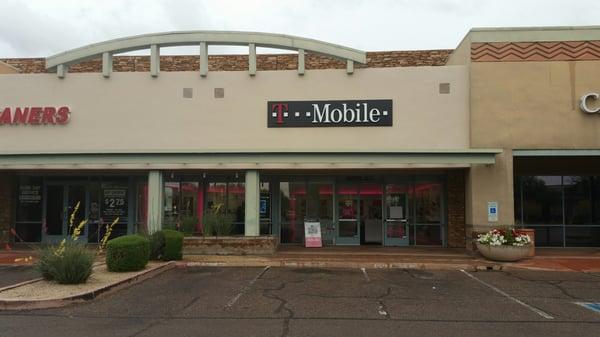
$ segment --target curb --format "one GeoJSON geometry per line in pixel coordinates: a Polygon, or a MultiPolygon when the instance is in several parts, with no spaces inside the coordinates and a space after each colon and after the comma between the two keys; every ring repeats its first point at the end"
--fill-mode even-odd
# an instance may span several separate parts
{"type": "MultiPolygon", "coordinates": [[[[104,295],[126,288],[130,286],[144,281],[150,278],[170,269],[175,268],[176,265],[173,260],[162,265],[146,270],[141,273],[134,276],[105,286],[97,289],[62,298],[58,298],[31,300],[0,300],[0,310],[23,310],[42,309],[62,307],[76,303],[80,303],[92,300],[104,295]]],[[[0,289],[0,291],[11,289],[20,286],[36,282],[42,280],[41,278],[23,282],[0,289]]]]}
{"type": "Polygon", "coordinates": [[[243,261],[239,262],[235,261],[185,261],[177,263],[177,267],[183,268],[200,267],[264,267],[301,268],[348,268],[385,269],[406,269],[429,270],[466,270],[471,271],[496,270],[502,270],[503,266],[496,264],[458,263],[407,262],[363,262],[341,261],[297,261],[282,260],[278,261],[243,261]]]}

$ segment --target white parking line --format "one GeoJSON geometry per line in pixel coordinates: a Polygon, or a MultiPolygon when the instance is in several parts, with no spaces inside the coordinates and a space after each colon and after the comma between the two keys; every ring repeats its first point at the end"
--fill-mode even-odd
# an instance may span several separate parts
{"type": "Polygon", "coordinates": [[[270,267],[271,266],[267,266],[262,270],[245,286],[240,290],[241,291],[229,301],[228,301],[226,305],[226,309],[231,308],[239,299],[244,293],[248,291],[251,287],[260,277],[266,273],[266,272],[270,267]]]}
{"type": "Polygon", "coordinates": [[[498,293],[525,307],[546,319],[554,319],[554,317],[545,312],[526,303],[518,299],[513,297],[496,287],[478,278],[466,271],[461,269],[462,274],[463,273],[472,279],[484,285],[498,293]]]}
{"type": "Polygon", "coordinates": [[[360,268],[367,282],[370,282],[370,279],[367,273],[365,268],[363,267],[364,268],[360,268]]]}

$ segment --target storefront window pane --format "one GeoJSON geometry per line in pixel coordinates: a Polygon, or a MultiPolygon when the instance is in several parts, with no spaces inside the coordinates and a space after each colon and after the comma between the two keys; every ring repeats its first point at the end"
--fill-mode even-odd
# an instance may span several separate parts
{"type": "Polygon", "coordinates": [[[281,237],[282,243],[302,243],[304,239],[304,219],[306,216],[306,189],[304,183],[300,183],[280,182],[281,210],[281,217],[282,221],[281,228],[281,237]]]}
{"type": "Polygon", "coordinates": [[[272,200],[270,192],[270,183],[268,182],[261,181],[259,186],[260,190],[260,200],[259,204],[260,222],[260,235],[268,235],[272,234],[271,204],[272,200]]]}
{"type": "Polygon", "coordinates": [[[178,221],[179,216],[180,182],[164,182],[164,208],[163,227],[169,229],[175,229],[178,221]]]}
{"type": "Polygon", "coordinates": [[[207,208],[204,212],[216,212],[221,214],[225,214],[226,210],[226,192],[227,184],[224,182],[211,182],[207,184],[206,198],[206,202],[207,208]]]}
{"type": "MultiPolygon", "coordinates": [[[[100,211],[102,222],[108,225],[118,218],[118,221],[113,228],[111,234],[111,238],[126,235],[127,231],[129,215],[128,208],[128,179],[118,180],[113,179],[104,179],[101,185],[101,192],[100,211]]],[[[100,233],[101,237],[104,233],[101,229],[100,233]]]]}
{"type": "Polygon", "coordinates": [[[591,183],[590,177],[582,176],[564,176],[563,179],[565,206],[565,225],[574,225],[592,224],[591,183]]]}
{"type": "MultiPolygon", "coordinates": [[[[441,205],[443,188],[441,183],[437,182],[420,182],[415,184],[414,191],[414,198],[416,205],[416,224],[439,224],[442,220],[442,209],[441,205]]],[[[418,237],[417,240],[417,245],[418,244],[418,237]]]]}
{"type": "Polygon", "coordinates": [[[234,222],[239,223],[243,223],[245,216],[245,184],[238,182],[228,183],[227,197],[227,201],[228,205],[227,210],[228,214],[232,214],[234,217],[234,222]]]}
{"type": "Polygon", "coordinates": [[[530,226],[529,228],[535,229],[535,245],[541,247],[546,246],[563,247],[563,226],[530,226]]]}
{"type": "Polygon", "coordinates": [[[596,225],[600,225],[600,176],[594,176],[592,179],[591,197],[592,211],[592,223],[596,225]]]}
{"type": "Polygon", "coordinates": [[[181,182],[180,186],[181,190],[180,219],[180,230],[189,235],[195,233],[197,230],[199,220],[197,214],[198,214],[199,184],[196,182],[181,182]]]}
{"type": "Polygon", "coordinates": [[[438,246],[442,244],[441,235],[441,226],[437,225],[416,225],[416,245],[436,245],[438,246]]]}
{"type": "Polygon", "coordinates": [[[38,177],[19,177],[18,192],[16,210],[16,224],[15,228],[18,238],[15,238],[16,241],[22,240],[26,242],[40,242],[42,229],[42,203],[43,191],[42,178],[38,177]]]}
{"type": "Polygon", "coordinates": [[[566,246],[573,247],[600,247],[600,227],[594,226],[578,226],[574,227],[565,227],[565,234],[566,246]]]}
{"type": "Polygon", "coordinates": [[[137,215],[136,215],[138,227],[138,232],[144,233],[148,232],[147,222],[148,198],[148,184],[146,182],[137,184],[137,205],[136,209],[137,215]]]}
{"type": "Polygon", "coordinates": [[[561,176],[522,176],[523,210],[523,215],[524,223],[529,225],[544,224],[563,224],[562,198],[561,176]]]}
{"type": "Polygon", "coordinates": [[[354,237],[358,237],[359,233],[358,228],[358,193],[359,195],[358,187],[354,185],[355,186],[340,186],[338,189],[338,218],[339,222],[338,225],[338,236],[351,238],[354,237]]]}

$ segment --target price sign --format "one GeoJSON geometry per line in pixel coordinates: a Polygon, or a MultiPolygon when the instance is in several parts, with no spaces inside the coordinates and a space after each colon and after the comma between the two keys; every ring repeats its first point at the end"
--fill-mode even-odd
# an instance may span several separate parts
{"type": "Polygon", "coordinates": [[[107,218],[111,218],[127,216],[128,203],[127,202],[127,188],[111,188],[109,189],[103,189],[103,198],[102,213],[103,217],[107,218]]]}

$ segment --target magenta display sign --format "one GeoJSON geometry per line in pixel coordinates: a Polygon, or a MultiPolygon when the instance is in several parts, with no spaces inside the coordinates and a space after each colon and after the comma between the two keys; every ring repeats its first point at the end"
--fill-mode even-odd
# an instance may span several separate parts
{"type": "Polygon", "coordinates": [[[40,107],[42,106],[33,106],[29,107],[6,107],[0,111],[0,125],[62,125],[67,124],[70,120],[71,111],[69,107],[65,106],[58,107],[50,106],[40,107]]]}

